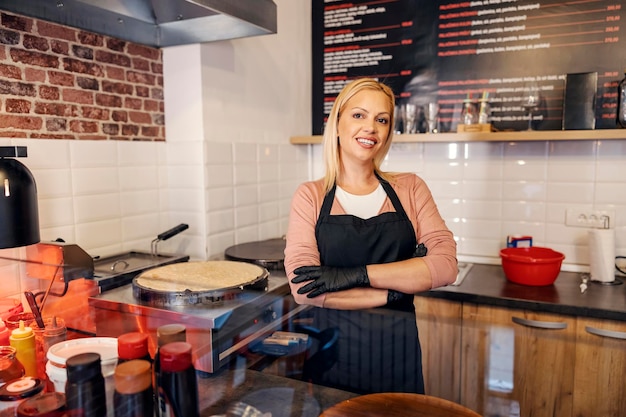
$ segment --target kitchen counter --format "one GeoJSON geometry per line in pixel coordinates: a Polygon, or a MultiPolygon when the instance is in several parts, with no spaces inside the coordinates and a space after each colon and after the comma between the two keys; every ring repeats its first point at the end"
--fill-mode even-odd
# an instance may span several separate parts
{"type": "MultiPolygon", "coordinates": [[[[580,285],[582,281],[581,273],[569,272],[561,272],[553,285],[540,287],[520,285],[508,282],[500,265],[475,264],[459,286],[449,286],[418,294],[418,296],[434,297],[456,301],[467,302],[512,308],[554,313],[593,318],[626,321],[626,285],[607,285],[589,281],[585,292],[581,293],[580,285]]],[[[623,283],[623,278],[615,277],[618,282],[623,283]]]]}

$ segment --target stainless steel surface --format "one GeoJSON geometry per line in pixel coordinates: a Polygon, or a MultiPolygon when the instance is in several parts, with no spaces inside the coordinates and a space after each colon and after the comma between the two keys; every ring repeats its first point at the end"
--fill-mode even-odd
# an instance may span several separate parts
{"type": "Polygon", "coordinates": [[[158,290],[140,285],[138,281],[139,276],[133,279],[132,286],[134,298],[139,301],[156,307],[163,306],[179,306],[201,304],[207,304],[209,305],[227,300],[246,297],[246,290],[256,290],[263,291],[267,290],[269,273],[266,268],[261,268],[263,273],[254,279],[237,286],[227,287],[209,291],[193,291],[189,290],[179,291],[168,291],[158,290]]]}
{"type": "Polygon", "coordinates": [[[119,254],[97,259],[94,263],[94,268],[93,277],[100,287],[102,291],[107,291],[111,289],[131,283],[132,279],[145,270],[175,263],[184,262],[189,261],[189,256],[185,255],[167,254],[158,254],[154,255],[146,252],[132,251],[131,252],[119,254]]]}
{"type": "Polygon", "coordinates": [[[289,313],[298,307],[289,295],[289,286],[285,275],[277,272],[269,275],[266,291],[244,289],[240,297],[215,303],[211,305],[204,304],[155,306],[139,301],[133,296],[132,284],[120,287],[89,298],[90,311],[95,317],[97,336],[116,337],[124,333],[136,331],[148,333],[152,350],[156,349],[156,329],[165,324],[177,323],[185,325],[187,330],[187,341],[193,346],[194,364],[199,371],[211,373],[220,368],[234,354],[252,339],[271,334],[286,318],[289,313]]]}
{"type": "Polygon", "coordinates": [[[277,33],[277,13],[276,6],[272,0],[55,0],[0,0],[0,8],[8,11],[137,43],[158,47],[197,43],[277,33]]]}

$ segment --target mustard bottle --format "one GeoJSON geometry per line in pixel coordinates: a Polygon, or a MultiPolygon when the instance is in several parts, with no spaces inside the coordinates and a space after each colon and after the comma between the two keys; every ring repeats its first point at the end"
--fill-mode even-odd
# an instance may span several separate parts
{"type": "Polygon", "coordinates": [[[19,327],[13,330],[9,339],[11,346],[16,349],[16,357],[23,366],[25,370],[25,376],[37,378],[37,369],[36,348],[35,335],[31,327],[25,326],[24,321],[20,319],[19,323],[19,327]]]}

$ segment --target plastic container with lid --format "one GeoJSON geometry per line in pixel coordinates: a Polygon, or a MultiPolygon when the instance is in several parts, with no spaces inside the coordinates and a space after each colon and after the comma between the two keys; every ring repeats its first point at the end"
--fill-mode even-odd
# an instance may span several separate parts
{"type": "Polygon", "coordinates": [[[44,388],[44,381],[34,377],[25,376],[11,381],[0,387],[0,410],[13,410],[14,413],[20,403],[27,398],[32,397],[42,392],[44,388]]]}
{"type": "Polygon", "coordinates": [[[149,361],[138,359],[133,359],[120,364],[116,367],[114,378],[115,383],[114,404],[114,417],[153,416],[154,410],[154,392],[152,384],[152,365],[149,361]]]}
{"type": "Polygon", "coordinates": [[[67,378],[66,369],[65,365],[68,358],[78,354],[91,352],[99,354],[101,359],[101,366],[103,377],[108,378],[112,382],[112,378],[117,362],[117,339],[109,337],[90,337],[65,341],[51,346],[47,353],[46,373],[54,385],[56,392],[65,392],[65,385],[67,378]]]}
{"type": "Polygon", "coordinates": [[[147,334],[139,332],[131,332],[120,335],[117,339],[118,345],[118,365],[126,361],[137,359],[145,360],[151,362],[152,360],[149,353],[148,344],[148,340],[149,338],[147,334]]]}
{"type": "Polygon", "coordinates": [[[160,353],[160,365],[161,373],[159,386],[157,387],[160,397],[164,398],[164,403],[160,405],[160,412],[166,411],[162,415],[168,416],[184,417],[199,417],[199,405],[197,380],[192,358],[192,347],[189,343],[183,342],[173,342],[162,346],[159,351],[160,353]]]}
{"type": "Polygon", "coordinates": [[[12,330],[10,338],[10,345],[16,349],[16,356],[19,361],[24,367],[26,376],[36,377],[38,376],[37,369],[36,344],[35,335],[31,327],[26,326],[24,321],[20,320],[18,328],[12,330]]]}
{"type": "Polygon", "coordinates": [[[107,417],[107,407],[105,383],[102,373],[100,354],[89,352],[75,355],[67,359],[66,363],[67,373],[67,379],[65,391],[66,401],[66,406],[68,410],[81,410],[83,417],[107,417]]]}

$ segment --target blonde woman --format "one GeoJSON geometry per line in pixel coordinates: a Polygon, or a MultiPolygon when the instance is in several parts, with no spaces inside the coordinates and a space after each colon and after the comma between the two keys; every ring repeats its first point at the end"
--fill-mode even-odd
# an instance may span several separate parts
{"type": "Polygon", "coordinates": [[[337,97],[326,124],[323,141],[326,172],[324,178],[302,184],[297,190],[292,201],[285,253],[285,265],[294,299],[300,304],[313,305],[312,318],[318,329],[332,328],[338,331],[337,355],[315,382],[357,392],[386,392],[395,391],[424,393],[420,348],[414,313],[413,294],[452,283],[457,275],[456,242],[441,216],[425,182],[413,173],[384,173],[380,167],[392,143],[395,101],[393,92],[388,86],[373,79],[363,78],[347,84],[337,97]]]}

